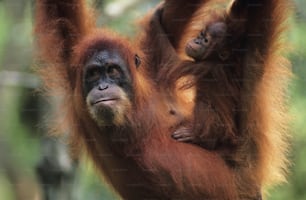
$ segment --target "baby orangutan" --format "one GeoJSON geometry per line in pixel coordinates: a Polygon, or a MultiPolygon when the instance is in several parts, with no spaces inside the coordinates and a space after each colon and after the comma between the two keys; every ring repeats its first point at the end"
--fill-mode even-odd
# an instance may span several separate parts
{"type": "Polygon", "coordinates": [[[227,34],[227,25],[220,19],[208,23],[200,32],[196,37],[187,42],[185,49],[186,54],[190,57],[194,59],[194,61],[182,61],[176,69],[187,74],[193,74],[195,78],[196,91],[195,104],[195,108],[202,108],[194,110],[194,119],[186,120],[188,122],[182,122],[172,135],[173,138],[181,142],[188,142],[198,144],[209,149],[215,149],[225,143],[231,146],[235,144],[235,139],[236,125],[234,120],[236,114],[233,110],[236,106],[235,96],[236,98],[238,93],[231,85],[225,72],[226,68],[225,62],[229,57],[230,53],[227,49],[227,40],[232,40],[227,34]],[[222,105],[222,100],[227,102],[226,106],[222,105]],[[230,118],[222,116],[226,112],[230,118]],[[229,130],[229,133],[224,133],[224,130],[229,130]],[[229,129],[225,128],[227,124],[230,128],[229,129]]]}

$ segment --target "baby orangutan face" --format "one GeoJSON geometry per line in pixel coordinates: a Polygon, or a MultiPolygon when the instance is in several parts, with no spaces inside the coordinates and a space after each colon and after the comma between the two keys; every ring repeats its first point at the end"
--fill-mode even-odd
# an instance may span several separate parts
{"type": "Polygon", "coordinates": [[[215,52],[217,52],[224,44],[224,40],[226,36],[227,27],[225,23],[221,22],[216,22],[207,26],[201,31],[197,37],[189,41],[186,46],[185,50],[186,54],[197,61],[201,61],[208,57],[215,52]]]}

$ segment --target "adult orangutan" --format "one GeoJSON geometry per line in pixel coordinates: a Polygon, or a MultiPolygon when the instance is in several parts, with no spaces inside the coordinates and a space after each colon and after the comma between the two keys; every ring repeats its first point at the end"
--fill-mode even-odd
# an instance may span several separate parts
{"type": "MultiPolygon", "coordinates": [[[[191,133],[214,139],[214,135],[207,131],[205,120],[201,129],[195,128],[202,117],[210,119],[203,111],[206,107],[198,106],[204,99],[199,97],[206,92],[204,85],[193,69],[194,63],[189,60],[182,71],[179,66],[184,62],[176,53],[184,42],[188,31],[195,32],[187,24],[205,20],[205,15],[210,8],[212,2],[195,0],[188,1],[178,0],[168,0],[154,13],[147,16],[143,23],[143,32],[136,42],[132,42],[108,30],[95,28],[94,18],[86,8],[83,0],[60,1],[56,0],[38,0],[36,11],[36,34],[40,57],[47,64],[39,70],[49,94],[58,94],[60,103],[56,126],[70,133],[74,142],[73,147],[77,149],[86,149],[99,170],[123,199],[260,199],[261,187],[273,178],[279,176],[284,165],[284,155],[285,145],[282,129],[278,129],[277,125],[284,125],[282,101],[284,88],[288,74],[285,60],[279,56],[279,38],[288,5],[287,1],[282,0],[266,1],[234,1],[227,10],[220,9],[220,14],[224,14],[226,27],[231,28],[245,20],[242,33],[235,39],[234,45],[224,37],[229,50],[230,69],[221,69],[216,78],[227,77],[232,85],[234,75],[224,73],[233,68],[237,69],[240,80],[237,95],[233,97],[239,111],[229,115],[218,111],[217,115],[233,121],[236,130],[229,135],[227,124],[216,136],[216,140],[230,136],[239,142],[224,140],[211,148],[206,142],[200,147],[193,144],[179,142],[170,137],[178,126],[186,120],[191,127],[191,133]],[[191,102],[185,100],[186,96],[180,94],[190,90],[180,84],[180,78],[191,75],[196,94],[191,102]],[[282,82],[277,82],[281,76],[282,82]],[[273,157],[276,152],[279,157],[273,157]],[[268,111],[272,109],[275,114],[268,111]]],[[[219,105],[227,107],[227,100],[215,98],[219,105]]],[[[212,60],[212,68],[220,61],[212,60]]],[[[213,88],[209,88],[209,94],[214,95],[213,88]]],[[[205,62],[196,69],[206,66],[205,62]]]]}

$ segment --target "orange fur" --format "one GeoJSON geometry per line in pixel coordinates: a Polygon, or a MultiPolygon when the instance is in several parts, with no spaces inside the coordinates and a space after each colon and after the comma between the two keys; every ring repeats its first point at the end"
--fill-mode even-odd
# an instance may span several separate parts
{"type": "MultiPolygon", "coordinates": [[[[108,30],[98,30],[91,26],[81,32],[80,21],[74,16],[83,13],[83,2],[73,1],[69,3],[78,5],[74,13],[67,8],[59,1],[38,1],[38,10],[36,26],[36,31],[40,48],[43,52],[40,58],[51,64],[40,70],[48,93],[58,94],[62,97],[59,101],[59,111],[61,116],[57,122],[63,131],[71,133],[75,149],[84,146],[100,171],[106,179],[124,199],[141,199],[146,198],[171,199],[176,197],[197,198],[208,197],[233,199],[235,195],[234,183],[230,171],[220,157],[214,153],[200,149],[191,145],[177,143],[170,138],[169,128],[173,122],[169,117],[167,110],[167,99],[160,95],[150,77],[148,71],[156,58],[154,53],[153,59],[143,54],[149,62],[137,70],[131,66],[130,70],[132,74],[135,99],[131,108],[124,114],[125,124],[117,123],[117,127],[110,128],[108,127],[102,128],[97,125],[86,108],[86,103],[82,96],[82,67],[91,52],[104,48],[116,48],[125,55],[125,59],[133,66],[131,58],[139,50],[130,45],[127,40],[108,30]],[[127,138],[128,144],[110,141],[108,135],[114,137],[127,138]],[[47,11],[54,7],[54,15],[47,16],[47,11]],[[187,162],[182,154],[187,152],[191,155],[187,162]],[[70,35],[77,33],[75,40],[70,40],[70,35]],[[195,155],[200,162],[190,162],[195,155]],[[174,159],[174,162],[163,163],[165,159],[174,159]],[[160,157],[158,152],[163,152],[168,157],[160,157]],[[208,173],[214,173],[216,176],[207,176],[208,173]],[[60,34],[46,34],[53,31],[60,34]],[[181,166],[179,171],[174,170],[174,165],[176,169],[181,166]],[[57,24],[62,21],[68,22],[63,24],[57,24]],[[207,165],[206,170],[200,165],[207,165]],[[158,167],[159,171],[151,170],[158,167]],[[51,47],[53,52],[47,52],[51,47]],[[183,168],[191,169],[185,172],[183,168]]],[[[142,41],[149,41],[152,34],[149,30],[142,41]]]]}
{"type": "MultiPolygon", "coordinates": [[[[285,181],[285,174],[288,162],[286,158],[288,149],[288,116],[286,108],[286,90],[291,77],[290,62],[283,55],[286,45],[283,36],[288,24],[288,17],[291,13],[292,9],[292,5],[290,1],[277,0],[267,1],[249,1],[250,5],[247,10],[229,14],[231,8],[236,2],[232,0],[230,6],[226,7],[227,1],[210,1],[204,6],[197,10],[194,14],[182,37],[178,38],[178,52],[181,58],[186,59],[186,55],[183,53],[186,43],[197,35],[201,29],[212,21],[224,20],[231,29],[238,34],[238,41],[244,36],[246,42],[244,55],[240,54],[238,58],[242,68],[242,82],[240,91],[241,95],[239,104],[241,111],[238,131],[240,144],[234,154],[230,152],[232,158],[236,160],[238,168],[237,173],[237,184],[241,199],[247,199],[251,196],[255,196],[256,192],[260,187],[265,194],[264,187],[285,181]]],[[[201,92],[205,92],[205,84],[201,92]]],[[[195,74],[199,74],[195,68],[195,74]]],[[[212,85],[212,91],[216,90],[212,85]]]]}
{"type": "MultiPolygon", "coordinates": [[[[176,142],[171,137],[171,128],[178,122],[169,115],[169,108],[173,107],[185,118],[193,120],[194,96],[194,91],[198,91],[198,87],[181,90],[181,81],[176,79],[183,74],[176,74],[174,79],[164,72],[174,69],[182,61],[176,53],[188,37],[198,31],[192,26],[187,26],[190,21],[205,24],[204,20],[212,2],[196,0],[187,1],[181,0],[166,0],[160,21],[154,14],[147,15],[143,23],[143,33],[133,45],[124,38],[108,30],[99,30],[94,27],[94,20],[85,7],[84,0],[71,0],[63,2],[58,0],[37,0],[36,32],[40,58],[47,63],[40,71],[48,93],[58,95],[60,114],[57,118],[57,123],[61,130],[72,134],[73,148],[86,150],[96,165],[98,170],[120,195],[123,199],[229,199],[255,199],[263,186],[283,176],[282,170],[286,167],[285,153],[286,149],[286,119],[284,101],[286,84],[290,74],[287,61],[281,57],[279,51],[283,45],[279,39],[283,29],[282,25],[288,15],[287,11],[289,4],[284,0],[260,1],[265,7],[250,7],[247,15],[243,15],[251,22],[245,25],[247,33],[256,35],[258,30],[263,30],[261,38],[246,38],[248,50],[241,58],[244,80],[241,91],[241,101],[239,105],[246,112],[241,112],[240,118],[239,135],[240,145],[229,154],[235,162],[234,166],[228,166],[218,151],[210,150],[190,144],[176,142]],[[134,99],[122,115],[116,127],[99,127],[90,116],[82,92],[82,68],[91,51],[98,50],[102,48],[117,48],[125,57],[129,64],[133,82],[134,99]],[[136,52],[144,60],[138,70],[133,65],[133,57],[136,52]],[[111,141],[110,136],[124,139],[124,143],[111,141]],[[166,33],[161,33],[159,27],[160,22],[166,33]],[[175,88],[170,87],[169,83],[177,83],[175,88]],[[182,12],[185,7],[190,9],[182,12]],[[186,96],[191,99],[186,101],[186,96]],[[178,18],[184,20],[172,20],[178,18]],[[262,26],[263,22],[268,26],[262,26]]],[[[226,16],[225,9],[220,9],[221,16],[226,16]]],[[[193,81],[195,76],[184,77],[193,81]]],[[[216,15],[207,14],[211,17],[216,15]]]]}

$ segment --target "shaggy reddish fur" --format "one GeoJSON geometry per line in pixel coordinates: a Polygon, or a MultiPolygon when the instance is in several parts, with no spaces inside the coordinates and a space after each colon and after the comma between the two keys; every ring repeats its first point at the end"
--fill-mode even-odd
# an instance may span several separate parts
{"type": "MultiPolygon", "coordinates": [[[[211,2],[196,0],[166,0],[161,22],[166,34],[162,33],[155,16],[148,14],[143,23],[143,33],[136,39],[140,40],[132,45],[127,40],[108,30],[96,30],[94,23],[94,19],[85,8],[85,3],[81,0],[38,0],[36,12],[36,34],[40,57],[46,64],[40,71],[48,93],[56,96],[59,100],[59,113],[56,125],[62,131],[69,132],[74,140],[73,149],[86,149],[99,171],[119,194],[124,199],[239,199],[256,199],[263,185],[283,176],[286,165],[285,159],[286,143],[286,121],[284,105],[284,93],[289,75],[288,62],[279,55],[283,45],[279,40],[288,14],[288,0],[250,1],[258,6],[250,6],[240,19],[247,20],[245,27],[246,31],[240,39],[246,41],[243,44],[246,49],[236,66],[241,68],[242,81],[237,104],[243,112],[239,112],[239,127],[236,131],[240,144],[229,154],[235,165],[228,165],[218,150],[208,150],[189,144],[176,142],[170,137],[172,128],[177,122],[176,116],[172,117],[168,112],[173,106],[183,117],[198,120],[202,116],[192,115],[193,111],[186,109],[195,106],[197,102],[187,102],[179,89],[171,87],[165,83],[177,83],[177,78],[167,78],[163,72],[176,67],[182,61],[176,54],[192,34],[196,35],[199,29],[191,23],[205,23],[205,15],[211,7],[211,2]],[[82,69],[88,49],[98,49],[100,44],[108,44],[112,48],[119,48],[125,54],[128,62],[133,66],[133,56],[136,52],[143,60],[139,69],[131,68],[135,97],[131,111],[126,114],[126,122],[124,126],[99,128],[90,117],[83,98],[81,85],[82,69]],[[127,137],[129,142],[123,145],[109,140],[108,135],[127,137]],[[157,82],[164,79],[167,81],[157,82]]],[[[203,85],[196,84],[197,95],[208,90],[211,94],[215,88],[198,89],[203,85]]],[[[222,100],[218,103],[228,108],[228,100],[222,100]]],[[[225,113],[221,113],[226,118],[233,119],[225,113]]],[[[221,9],[220,13],[226,15],[225,10],[221,9]]],[[[179,73],[173,77],[180,77],[179,73]]],[[[217,74],[218,78],[223,78],[217,74]]]]}

